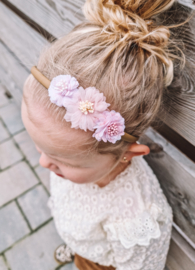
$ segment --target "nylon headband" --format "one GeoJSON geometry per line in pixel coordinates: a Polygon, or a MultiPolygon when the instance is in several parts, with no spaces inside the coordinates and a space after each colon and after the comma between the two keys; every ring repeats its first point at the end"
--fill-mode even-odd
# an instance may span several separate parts
{"type": "MultiPolygon", "coordinates": [[[[38,67],[34,66],[31,69],[31,73],[37,81],[41,84],[47,89],[49,88],[50,84],[50,80],[43,75],[37,68],[38,67]]],[[[131,135],[125,132],[125,133],[126,134],[121,137],[123,141],[129,142],[132,143],[136,142],[139,138],[131,135]]]]}

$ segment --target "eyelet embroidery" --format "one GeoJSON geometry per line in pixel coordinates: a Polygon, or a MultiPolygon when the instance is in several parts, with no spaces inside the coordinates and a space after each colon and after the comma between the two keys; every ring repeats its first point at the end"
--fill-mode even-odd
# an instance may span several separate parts
{"type": "Polygon", "coordinates": [[[82,256],[103,265],[112,265],[119,270],[128,270],[132,267],[145,270],[162,270],[168,249],[171,232],[172,218],[171,209],[167,204],[166,200],[159,187],[159,185],[155,178],[151,175],[144,177],[146,187],[141,183],[142,179],[140,176],[144,174],[143,164],[144,160],[138,157],[133,160],[131,165],[114,180],[110,182],[108,186],[101,188],[93,184],[85,184],[79,185],[53,175],[51,179],[51,194],[50,205],[57,229],[63,239],[70,248],[82,256]],[[154,188],[155,192],[150,194],[150,187],[154,188]],[[136,185],[138,180],[141,185],[136,185]],[[147,198],[146,202],[143,198],[147,198]],[[136,200],[139,196],[139,201],[136,200]]]}

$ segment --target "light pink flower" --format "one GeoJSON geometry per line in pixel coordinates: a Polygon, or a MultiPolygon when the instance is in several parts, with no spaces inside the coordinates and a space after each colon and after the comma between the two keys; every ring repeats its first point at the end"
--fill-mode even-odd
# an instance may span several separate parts
{"type": "Polygon", "coordinates": [[[111,105],[105,102],[106,99],[103,94],[98,91],[95,87],[89,87],[84,90],[81,86],[79,90],[74,93],[71,99],[67,102],[65,108],[66,106],[67,111],[65,115],[65,120],[72,123],[71,127],[76,129],[78,128],[82,129],[86,131],[89,130],[94,131],[94,127],[97,121],[97,120],[103,112],[111,105]]]}
{"type": "Polygon", "coordinates": [[[49,88],[48,90],[51,102],[55,104],[60,107],[65,105],[64,104],[72,97],[74,91],[78,89],[79,84],[77,80],[73,77],[69,75],[61,75],[54,77],[50,84],[49,88]]]}
{"type": "Polygon", "coordinates": [[[93,138],[94,137],[99,141],[103,140],[105,142],[110,141],[108,142],[115,143],[118,139],[119,141],[124,134],[125,125],[124,124],[124,118],[118,113],[113,110],[111,111],[106,111],[102,113],[94,128],[96,129],[95,133],[93,134],[93,138]]]}

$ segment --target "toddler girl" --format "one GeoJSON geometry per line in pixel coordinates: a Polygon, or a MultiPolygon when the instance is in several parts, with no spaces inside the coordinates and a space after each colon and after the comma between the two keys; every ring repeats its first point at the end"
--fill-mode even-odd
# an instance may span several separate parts
{"type": "Polygon", "coordinates": [[[139,137],[153,121],[161,105],[164,87],[171,83],[173,76],[173,56],[169,52],[169,29],[157,23],[156,16],[171,6],[175,0],[87,0],[83,10],[87,20],[75,27],[72,32],[54,42],[43,51],[36,67],[32,67],[32,73],[25,83],[22,107],[22,115],[25,126],[41,155],[40,164],[51,171],[51,192],[50,205],[57,230],[69,249],[75,254],[75,263],[80,270],[94,269],[141,270],[164,270],[171,235],[172,213],[155,175],[143,158],[150,151],[148,147],[137,142],[139,137]]]}

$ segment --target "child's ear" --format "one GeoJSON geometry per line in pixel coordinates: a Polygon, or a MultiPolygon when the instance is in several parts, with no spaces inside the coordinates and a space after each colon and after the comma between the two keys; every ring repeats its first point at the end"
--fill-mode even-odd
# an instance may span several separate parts
{"type": "Polygon", "coordinates": [[[150,152],[150,148],[148,146],[141,144],[139,144],[135,142],[136,143],[131,144],[128,148],[127,150],[122,157],[121,162],[126,162],[131,160],[133,156],[148,155],[150,152]]]}

